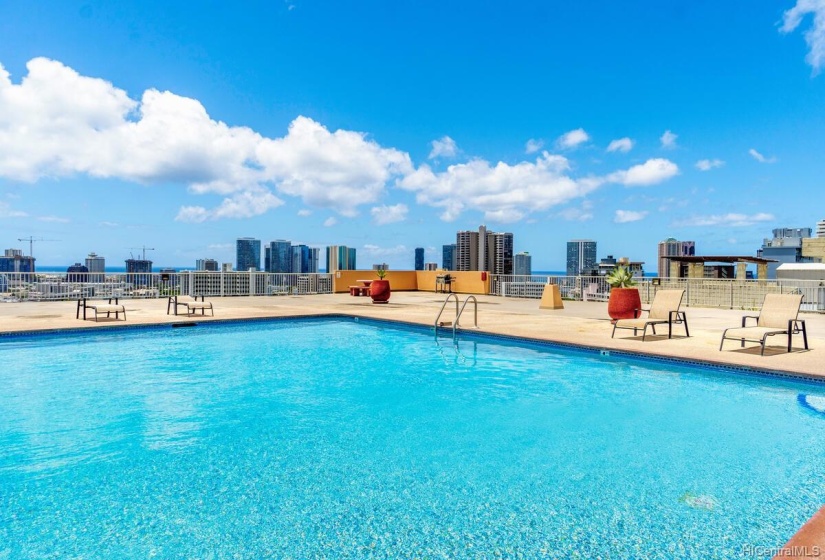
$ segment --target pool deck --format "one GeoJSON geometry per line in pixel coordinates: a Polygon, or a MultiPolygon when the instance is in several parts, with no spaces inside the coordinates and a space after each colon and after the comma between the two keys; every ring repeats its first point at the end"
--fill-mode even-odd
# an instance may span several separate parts
{"type": "MultiPolygon", "coordinates": [[[[629,330],[618,330],[615,339],[611,339],[612,326],[607,315],[606,303],[566,301],[562,310],[540,310],[538,300],[476,295],[478,302],[478,320],[481,332],[509,335],[616,350],[774,371],[825,379],[825,314],[801,313],[799,317],[807,322],[809,350],[803,351],[801,334],[794,336],[792,353],[786,351],[786,336],[770,337],[764,356],[759,356],[759,346],[748,342],[743,350],[736,341],[726,341],[724,351],[718,350],[724,328],[739,326],[742,315],[756,315],[750,311],[692,307],[686,308],[691,337],[686,339],[681,325],[674,325],[674,339],[667,340],[667,335],[648,336],[644,343],[629,330]]],[[[166,315],[167,299],[124,299],[127,320],[102,319],[98,322],[75,319],[76,303],[72,301],[0,303],[0,333],[73,328],[105,328],[112,325],[165,324],[191,321],[200,322],[217,320],[340,314],[413,323],[432,326],[446,295],[429,292],[394,292],[388,305],[376,305],[367,297],[353,297],[348,294],[209,298],[215,309],[215,317],[166,315]]],[[[462,316],[461,325],[471,326],[473,322],[471,302],[462,316]]],[[[451,302],[441,320],[453,321],[455,305],[451,302]]],[[[666,333],[666,325],[657,330],[666,333]]],[[[463,302],[466,296],[458,295],[463,302]]]]}

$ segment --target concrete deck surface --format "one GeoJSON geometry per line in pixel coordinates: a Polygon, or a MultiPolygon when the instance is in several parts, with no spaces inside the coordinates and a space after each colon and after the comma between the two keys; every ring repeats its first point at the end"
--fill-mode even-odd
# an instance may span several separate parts
{"type": "MultiPolygon", "coordinates": [[[[565,301],[563,310],[539,310],[539,300],[478,296],[478,320],[481,331],[669,357],[674,357],[788,373],[825,379],[825,314],[800,313],[807,324],[809,351],[802,350],[802,335],[795,335],[791,354],[786,351],[786,336],[770,337],[764,356],[760,356],[758,344],[747,343],[743,350],[736,341],[726,341],[724,351],[718,350],[724,328],[739,326],[743,315],[755,315],[749,311],[691,307],[686,308],[691,337],[685,339],[681,325],[674,326],[674,339],[667,340],[667,326],[656,328],[661,335],[651,336],[644,342],[630,330],[621,330],[611,339],[612,326],[607,314],[606,303],[565,301]]],[[[98,323],[76,319],[76,303],[72,301],[0,303],[0,332],[13,332],[73,328],[105,328],[112,325],[149,324],[268,317],[286,317],[338,313],[356,316],[432,325],[445,299],[445,295],[428,292],[394,292],[388,305],[376,305],[367,297],[353,297],[347,294],[208,298],[214,305],[215,317],[166,315],[167,299],[124,299],[127,320],[102,319],[98,323]]],[[[472,303],[462,315],[461,325],[472,326],[472,303]]],[[[451,302],[442,319],[453,320],[455,307],[451,302]]],[[[467,296],[458,294],[462,302],[467,296]]]]}

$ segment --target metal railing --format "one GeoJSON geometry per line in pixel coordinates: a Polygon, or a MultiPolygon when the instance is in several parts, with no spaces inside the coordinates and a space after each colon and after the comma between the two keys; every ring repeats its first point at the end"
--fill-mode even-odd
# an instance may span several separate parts
{"type": "MultiPolygon", "coordinates": [[[[643,303],[650,303],[658,289],[685,289],[685,297],[683,301],[684,306],[727,308],[732,309],[759,309],[767,293],[798,293],[803,295],[802,311],[825,311],[825,282],[814,280],[748,280],[744,281],[717,279],[693,279],[689,278],[669,279],[649,278],[636,282],[643,303]]],[[[563,299],[582,301],[606,301],[609,297],[610,288],[604,277],[534,276],[494,275],[490,283],[490,294],[505,297],[540,298],[545,284],[558,284],[563,299]]]]}
{"type": "Polygon", "coordinates": [[[124,298],[160,298],[180,294],[214,296],[241,296],[327,294],[332,293],[332,274],[295,274],[255,272],[223,272],[185,271],[174,273],[117,273],[113,274],[95,273],[22,273],[0,272],[0,301],[43,301],[117,297],[124,298]]]}

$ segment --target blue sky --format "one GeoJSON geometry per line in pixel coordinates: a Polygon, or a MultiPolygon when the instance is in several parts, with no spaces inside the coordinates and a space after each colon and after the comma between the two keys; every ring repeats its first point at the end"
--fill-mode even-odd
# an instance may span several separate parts
{"type": "Polygon", "coordinates": [[[595,238],[599,254],[646,261],[655,272],[656,243],[667,236],[697,241],[697,254],[753,254],[774,227],[812,227],[825,217],[825,75],[825,0],[562,2],[326,2],[302,0],[265,2],[61,1],[3,1],[0,14],[0,246],[29,249],[16,239],[35,235],[38,265],[72,264],[94,250],[115,267],[144,244],[157,266],[193,266],[197,257],[233,262],[235,238],[285,239],[316,246],[342,244],[357,247],[360,268],[384,261],[394,268],[412,268],[415,246],[426,247],[426,260],[440,262],[441,245],[454,242],[456,230],[479,227],[515,233],[515,249],[532,253],[534,270],[563,270],[567,239],[595,238]]]}

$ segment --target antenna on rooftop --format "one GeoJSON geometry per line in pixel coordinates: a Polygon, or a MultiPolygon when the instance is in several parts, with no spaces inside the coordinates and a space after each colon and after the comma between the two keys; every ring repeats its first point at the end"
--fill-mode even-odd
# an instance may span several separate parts
{"type": "Polygon", "coordinates": [[[30,247],[29,256],[33,258],[33,245],[35,241],[58,241],[56,240],[47,239],[30,236],[25,238],[19,238],[16,240],[21,241],[29,241],[30,247]]]}
{"type": "Polygon", "coordinates": [[[144,246],[140,247],[132,247],[128,249],[141,250],[142,252],[142,260],[146,260],[146,251],[153,251],[156,249],[144,246]]]}

